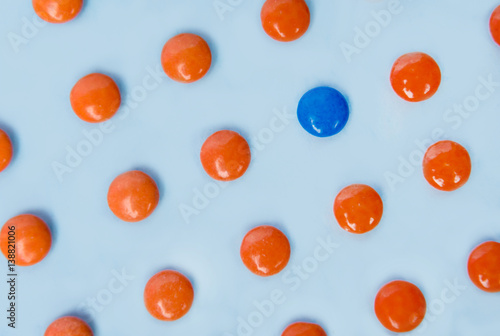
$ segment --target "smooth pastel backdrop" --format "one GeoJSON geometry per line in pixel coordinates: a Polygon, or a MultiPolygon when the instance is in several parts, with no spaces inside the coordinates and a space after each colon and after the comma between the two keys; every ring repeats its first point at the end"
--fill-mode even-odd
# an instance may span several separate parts
{"type": "MultiPolygon", "coordinates": [[[[475,93],[481,76],[500,83],[500,48],[489,36],[488,20],[499,0],[463,1],[401,0],[389,22],[349,63],[341,51],[341,42],[353,44],[357,30],[374,24],[373,11],[388,10],[390,1],[356,0],[310,0],[311,27],[300,40],[285,44],[274,41],[262,31],[259,15],[263,1],[221,1],[232,8],[219,17],[212,0],[160,1],[88,0],[78,18],[64,25],[48,25],[27,33],[29,37],[16,53],[9,40],[34,18],[31,1],[0,1],[0,124],[13,138],[16,154],[9,168],[0,173],[0,223],[26,211],[41,215],[52,226],[54,245],[47,258],[36,266],[18,269],[18,329],[6,327],[7,285],[0,280],[0,335],[40,335],[55,318],[72,313],[81,314],[87,298],[97,297],[113,281],[113,270],[135,277],[90,321],[96,336],[167,335],[237,335],[238,317],[245,319],[256,310],[253,301],[263,302],[275,289],[283,292],[287,299],[253,331],[253,335],[279,335],[286,325],[301,318],[319,322],[330,335],[375,336],[389,335],[374,316],[373,303],[378,288],[392,279],[410,280],[421,288],[430,306],[427,327],[415,330],[414,335],[498,336],[500,307],[498,294],[481,293],[469,280],[465,269],[469,252],[479,243],[489,239],[500,240],[500,132],[500,87],[466,118],[446,111],[475,93]],[[74,149],[95,126],[80,121],[71,110],[68,93],[79,78],[97,70],[115,77],[122,91],[124,104],[103,139],[79,165],[59,181],[52,167],[55,161],[66,165],[67,146],[74,149]],[[293,251],[287,272],[312,256],[319,237],[330,238],[339,248],[294,290],[280,275],[264,279],[251,274],[239,259],[239,244],[247,231],[260,224],[275,224],[289,236],[293,251]],[[398,174],[400,160],[421,155],[415,141],[427,140],[438,129],[469,150],[474,168],[466,186],[453,193],[438,192],[425,182],[418,162],[393,189],[386,179],[387,172],[398,174]],[[252,145],[254,158],[244,178],[227,184],[207,205],[198,200],[201,211],[185,222],[180,209],[193,205],[193,198],[205,188],[216,194],[199,161],[199,151],[205,138],[215,131],[227,128],[239,131],[252,145]],[[181,32],[197,32],[209,42],[213,53],[213,66],[205,78],[191,85],[175,83],[159,71],[160,84],[156,89],[147,71],[158,71],[161,49],[169,38],[181,32]],[[130,169],[142,169],[157,179],[162,197],[154,215],[140,223],[124,223],[113,216],[106,203],[107,188],[115,176],[130,169]],[[299,99],[308,90],[321,84],[335,87],[348,97],[351,113],[346,129],[334,137],[321,139],[304,132],[294,115],[299,99]],[[179,321],[170,323],[154,320],[144,308],[142,296],[146,281],[159,270],[168,268],[179,269],[192,279],[196,293],[191,312],[179,321]],[[435,97],[416,105],[402,100],[391,90],[389,75],[392,64],[402,53],[423,51],[434,57],[442,69],[442,84],[435,97]],[[378,228],[360,237],[343,231],[335,222],[332,207],[337,192],[351,183],[371,184],[382,196],[386,210],[378,228]],[[447,281],[463,286],[454,300],[439,304],[447,281]],[[275,110],[281,111],[287,127],[276,121],[275,110]],[[139,89],[145,79],[150,90],[139,89]]],[[[0,262],[0,275],[8,272],[6,262],[0,262]]]]}

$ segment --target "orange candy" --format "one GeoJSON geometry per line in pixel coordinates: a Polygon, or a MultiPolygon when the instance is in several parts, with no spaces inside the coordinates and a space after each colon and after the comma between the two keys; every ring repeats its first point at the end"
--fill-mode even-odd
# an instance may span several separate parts
{"type": "Polygon", "coordinates": [[[7,133],[0,129],[0,172],[4,170],[10,163],[13,155],[13,149],[11,141],[7,133]]]}
{"type": "Polygon", "coordinates": [[[90,327],[86,322],[79,318],[71,316],[65,316],[67,317],[62,317],[52,322],[46,330],[44,336],[93,336],[93,333],[90,327]]]}
{"type": "Polygon", "coordinates": [[[115,115],[119,108],[121,103],[121,97],[119,88],[112,78],[103,74],[97,73],[93,73],[81,78],[75,85],[70,94],[70,101],[73,109],[77,116],[84,121],[91,123],[96,123],[108,120],[115,115]]]}
{"type": "Polygon", "coordinates": [[[164,270],[153,276],[148,282],[145,288],[144,295],[145,306],[150,314],[157,319],[164,321],[172,321],[177,320],[184,316],[190,309],[192,305],[194,297],[194,293],[192,285],[188,278],[176,271],[170,270],[164,270]]]}
{"type": "Polygon", "coordinates": [[[393,332],[407,332],[413,330],[421,323],[425,316],[426,310],[426,303],[425,298],[419,288],[408,282],[399,280],[390,282],[381,288],[378,293],[375,300],[375,312],[378,319],[384,327],[393,332]]]}
{"type": "Polygon", "coordinates": [[[10,219],[5,223],[0,232],[0,248],[4,256],[8,259],[12,259],[11,251],[9,236],[9,232],[14,233],[10,235],[15,237],[15,264],[19,266],[30,266],[39,262],[45,258],[51,248],[52,240],[50,229],[44,221],[38,217],[30,214],[23,214],[10,219]]]}
{"type": "Polygon", "coordinates": [[[499,45],[500,45],[500,6],[498,6],[493,12],[490,18],[490,23],[489,21],[491,35],[494,41],[499,45]]]}
{"type": "Polygon", "coordinates": [[[301,37],[308,29],[310,22],[310,14],[308,6],[304,0],[267,0],[264,4],[261,11],[261,19],[262,25],[266,33],[272,38],[278,41],[285,42],[293,41],[301,37]]]}
{"type": "Polygon", "coordinates": [[[283,331],[282,336],[327,336],[327,334],[322,327],[316,324],[312,323],[301,322],[297,322],[290,325],[283,331]]]}
{"type": "Polygon", "coordinates": [[[290,258],[290,245],[288,239],[281,231],[274,227],[270,226],[260,226],[253,229],[247,233],[242,242],[240,250],[240,255],[243,262],[248,269],[254,274],[265,277],[275,275],[285,268],[290,258]]]}
{"type": "Polygon", "coordinates": [[[208,175],[217,180],[224,181],[232,181],[242,176],[245,172],[250,164],[251,158],[250,148],[246,140],[236,132],[227,130],[223,130],[212,134],[204,143],[201,149],[200,158],[204,169],[208,175]]]}
{"type": "Polygon", "coordinates": [[[452,191],[457,189],[464,185],[469,178],[471,171],[471,162],[470,157],[466,149],[456,142],[447,140],[440,141],[430,146],[425,154],[423,162],[423,171],[425,179],[435,188],[444,191],[452,191]]]}
{"type": "Polygon", "coordinates": [[[334,214],[340,226],[345,230],[352,233],[360,234],[368,232],[377,226],[381,219],[383,211],[383,202],[379,195],[374,189],[367,185],[361,184],[353,184],[341,190],[337,196],[334,203],[334,214]]]}
{"type": "Polygon", "coordinates": [[[162,66],[166,74],[173,80],[183,83],[190,83],[198,80],[205,76],[211,66],[212,58],[210,48],[204,39],[197,35],[188,33],[184,33],[173,37],[165,44],[162,51],[161,60],[162,66]]]}
{"type": "Polygon", "coordinates": [[[140,171],[129,171],[116,177],[109,187],[107,198],[109,207],[114,214],[119,218],[128,222],[138,222],[148,217],[155,209],[159,201],[159,191],[156,182],[148,175],[140,171]]]}
{"type": "Polygon", "coordinates": [[[78,15],[82,8],[83,4],[83,0],[32,0],[32,4],[35,11],[38,16],[44,20],[50,23],[64,23],[73,19],[78,15]]]}
{"type": "Polygon", "coordinates": [[[480,244],[471,253],[468,262],[468,271],[471,281],[480,289],[484,291],[493,293],[496,292],[500,292],[500,243],[491,241],[480,244]]]}
{"type": "Polygon", "coordinates": [[[441,74],[439,66],[432,57],[424,53],[418,52],[412,52],[404,55],[397,59],[393,66],[390,77],[391,84],[395,92],[402,98],[410,102],[418,102],[428,99],[434,95],[438,89],[441,81],[441,74]]]}

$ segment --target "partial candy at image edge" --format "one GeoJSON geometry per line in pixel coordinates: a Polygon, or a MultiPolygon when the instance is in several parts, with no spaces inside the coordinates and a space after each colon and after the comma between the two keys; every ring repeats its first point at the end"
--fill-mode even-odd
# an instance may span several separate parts
{"type": "Polygon", "coordinates": [[[56,24],[60,24],[65,23],[74,19],[80,12],[83,6],[83,0],[32,0],[33,9],[38,16],[45,21],[51,23],[56,24]]]}
{"type": "Polygon", "coordinates": [[[7,168],[10,164],[12,160],[13,154],[13,147],[12,142],[9,136],[4,130],[0,129],[0,173],[7,168]]]}
{"type": "Polygon", "coordinates": [[[467,265],[468,276],[475,286],[485,292],[494,293],[500,292],[500,243],[493,241],[487,241],[475,247],[470,254],[467,265]]]}
{"type": "Polygon", "coordinates": [[[362,184],[352,184],[342,189],[337,195],[334,202],[334,213],[337,221],[341,228],[350,233],[361,234],[367,233],[377,227],[383,215],[383,202],[379,194],[370,186],[362,184]]]}
{"type": "Polygon", "coordinates": [[[262,26],[267,35],[279,42],[289,42],[297,40],[307,32],[310,22],[310,14],[308,4],[303,0],[267,0],[263,5],[261,11],[261,20],[262,26]]]}
{"type": "Polygon", "coordinates": [[[4,224],[0,232],[0,246],[2,253],[9,262],[14,259],[14,264],[18,266],[31,266],[40,263],[50,252],[52,245],[52,234],[50,228],[43,219],[35,215],[29,214],[22,214],[11,218],[4,224]],[[15,253],[12,259],[9,250],[9,236],[13,236],[15,240],[15,253]]]}

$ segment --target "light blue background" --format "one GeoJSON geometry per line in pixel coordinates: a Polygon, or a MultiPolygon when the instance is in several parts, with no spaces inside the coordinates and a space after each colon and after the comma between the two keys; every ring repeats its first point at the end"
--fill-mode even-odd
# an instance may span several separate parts
{"type": "MultiPolygon", "coordinates": [[[[489,36],[488,19],[498,0],[464,1],[401,0],[402,10],[349,64],[341,53],[340,42],[353,43],[356,27],[363,29],[373,18],[371,12],[389,7],[387,1],[309,0],[312,19],[308,32],[298,41],[287,44],[275,42],[262,31],[259,16],[262,1],[243,0],[220,20],[210,0],[161,1],[89,0],[76,20],[63,25],[45,25],[15,54],[8,39],[8,33],[21,34],[24,17],[31,21],[34,13],[30,1],[0,1],[0,125],[11,133],[17,153],[10,167],[0,174],[0,223],[26,211],[39,214],[50,223],[55,238],[49,257],[36,266],[19,269],[18,328],[13,333],[0,313],[0,335],[42,335],[49,324],[60,316],[81,312],[81,303],[106,289],[115,271],[125,270],[136,278],[91,320],[96,335],[193,335],[222,336],[226,332],[236,335],[238,317],[246,318],[255,308],[251,301],[268,299],[272,290],[281,289],[288,299],[252,335],[279,335],[286,325],[300,318],[317,321],[332,335],[373,336],[389,335],[373,314],[373,300],[380,285],[400,277],[420,286],[429,305],[445,291],[445,280],[468,287],[423,329],[411,333],[416,335],[493,336],[500,331],[500,295],[481,292],[467,279],[466,264],[469,252],[479,243],[489,239],[500,240],[500,153],[498,149],[500,117],[500,88],[458,127],[444,119],[445,111],[474,93],[480,75],[500,81],[500,49],[489,36]],[[147,67],[157,67],[164,42],[179,32],[198,32],[209,42],[214,55],[212,68],[203,80],[188,86],[174,82],[162,74],[163,83],[125,117],[124,107],[113,120],[114,128],[81,164],[60,183],[51,168],[54,161],[64,163],[67,145],[74,148],[94,126],[80,121],[70,109],[69,93],[76,80],[96,70],[112,75],[119,83],[125,103],[135,100],[128,97],[147,75],[147,67]],[[239,260],[239,243],[248,230],[260,224],[275,224],[286,232],[293,246],[290,266],[301,264],[317,246],[316,238],[330,236],[340,247],[293,293],[279,276],[263,279],[251,274],[239,260]],[[434,191],[423,179],[420,166],[393,190],[385,179],[387,171],[397,173],[400,157],[407,159],[418,148],[413,141],[428,139],[435,128],[445,131],[445,137],[459,142],[470,151],[474,168],[469,183],[454,193],[434,191]],[[235,129],[251,141],[255,158],[244,177],[228,184],[203,210],[186,224],[178,207],[191,204],[196,192],[212,182],[199,164],[199,150],[206,136],[223,128],[235,129]],[[327,84],[346,94],[352,112],[345,130],[332,138],[318,139],[303,131],[295,118],[260,151],[255,137],[271,124],[276,109],[294,113],[299,99],[308,89],[327,84]],[[146,170],[159,182],[161,202],[151,217],[141,223],[127,224],[114,217],[106,203],[107,188],[116,175],[136,167],[146,170]],[[154,320],[141,303],[144,286],[152,275],[165,268],[177,268],[189,276],[195,286],[195,301],[189,314],[173,324],[154,320]],[[442,69],[442,85],[433,99],[417,104],[406,103],[392,91],[388,78],[392,64],[399,55],[420,50],[434,57],[442,69]],[[378,189],[386,209],[379,228],[360,237],[344,232],[336,223],[331,208],[337,191],[351,183],[367,183],[378,189]]],[[[1,312],[6,306],[7,284],[0,282],[1,312]]]]}

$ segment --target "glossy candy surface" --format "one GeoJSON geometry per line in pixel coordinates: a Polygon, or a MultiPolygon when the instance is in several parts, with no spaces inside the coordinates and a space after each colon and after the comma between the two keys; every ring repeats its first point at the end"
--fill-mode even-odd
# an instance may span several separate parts
{"type": "Polygon", "coordinates": [[[286,267],[290,257],[290,245],[288,239],[281,231],[274,227],[265,225],[257,227],[247,233],[242,242],[240,250],[240,255],[243,262],[248,269],[253,273],[260,276],[271,276],[277,274],[286,267]]]}
{"type": "Polygon", "coordinates": [[[500,44],[500,6],[499,6],[495,8],[495,9],[492,13],[490,19],[489,26],[490,24],[490,32],[493,39],[499,46],[500,44]]]}
{"type": "Polygon", "coordinates": [[[65,316],[67,317],[62,317],[52,322],[46,330],[44,336],[93,336],[93,333],[90,327],[86,322],[79,318],[71,316],[65,316]]]}
{"type": "Polygon", "coordinates": [[[453,191],[463,186],[469,178],[471,171],[471,159],[466,149],[458,143],[448,140],[444,140],[436,143],[429,147],[425,154],[423,162],[423,171],[425,179],[435,188],[444,191],[453,191]]]}
{"type": "Polygon", "coordinates": [[[161,57],[161,61],[164,72],[173,80],[183,83],[190,83],[198,80],[205,76],[211,66],[212,57],[210,48],[205,40],[197,35],[188,33],[184,33],[173,37],[164,45],[161,57]]]}
{"type": "Polygon", "coordinates": [[[120,107],[121,101],[120,91],[113,79],[106,75],[98,73],[93,73],[81,78],[74,86],[70,94],[70,100],[72,108],[77,116],[84,121],[91,123],[96,123],[106,121],[113,117],[120,107]]]}
{"type": "Polygon", "coordinates": [[[478,288],[484,291],[493,293],[496,292],[500,292],[500,243],[492,241],[488,241],[477,246],[470,254],[468,262],[468,273],[471,280],[478,288]]]}
{"type": "Polygon", "coordinates": [[[391,84],[395,92],[402,98],[410,102],[418,102],[431,98],[437,91],[441,82],[441,72],[439,66],[432,57],[424,53],[418,52],[413,52],[404,55],[397,59],[393,66],[390,77],[391,84]]]}
{"type": "Polygon", "coordinates": [[[297,112],[298,119],[302,127],[309,133],[318,137],[328,137],[336,134],[344,128],[349,118],[349,108],[345,98],[338,90],[328,87],[317,87],[305,93],[299,102],[297,112]]]}
{"type": "Polygon", "coordinates": [[[138,222],[148,217],[155,209],[159,201],[159,191],[156,182],[150,176],[143,172],[135,170],[123,173],[114,179],[109,188],[107,199],[109,207],[116,216],[121,219],[128,222],[138,222]]]}
{"type": "Polygon", "coordinates": [[[384,327],[393,332],[407,332],[413,330],[421,323],[425,316],[426,310],[426,301],[420,289],[411,283],[404,281],[397,280],[387,284],[380,289],[375,300],[375,312],[378,319],[384,327]]]}
{"type": "Polygon", "coordinates": [[[177,320],[184,316],[190,309],[192,305],[194,297],[194,293],[192,285],[188,278],[176,271],[170,270],[164,270],[154,275],[147,283],[144,292],[144,303],[149,313],[154,317],[160,320],[167,321],[172,321],[177,320]]]}
{"type": "Polygon", "coordinates": [[[32,4],[35,11],[38,16],[44,20],[50,23],[64,23],[73,19],[78,15],[82,8],[83,4],[83,0],[32,0],[32,4]]]}
{"type": "Polygon", "coordinates": [[[246,172],[251,160],[251,155],[250,148],[246,140],[236,132],[228,130],[223,130],[215,133],[208,137],[201,148],[200,157],[201,162],[204,169],[208,175],[217,180],[224,181],[231,181],[240,177],[246,172]]]}
{"type": "Polygon", "coordinates": [[[334,203],[334,213],[338,223],[345,230],[352,233],[362,234],[371,230],[377,226],[381,219],[383,211],[383,203],[381,198],[375,190],[369,186],[361,184],[353,184],[341,190],[337,196],[334,203]]]}
{"type": "Polygon", "coordinates": [[[9,137],[6,132],[1,129],[0,130],[0,172],[1,172],[10,164],[13,154],[13,149],[11,141],[9,137]]]}
{"type": "Polygon", "coordinates": [[[310,13],[307,4],[304,0],[267,0],[264,4],[261,11],[261,19],[262,25],[265,31],[269,36],[278,41],[285,42],[293,41],[301,37],[308,29],[310,22],[310,13]]]}
{"type": "Polygon", "coordinates": [[[52,237],[51,232],[48,226],[43,220],[36,216],[29,214],[23,214],[10,219],[5,223],[0,232],[0,247],[4,256],[9,260],[9,231],[15,231],[15,264],[21,266],[31,266],[43,260],[49,252],[52,244],[52,237]]]}
{"type": "Polygon", "coordinates": [[[301,322],[297,322],[288,326],[283,332],[281,336],[327,336],[326,332],[324,331],[322,327],[317,324],[311,323],[301,322]]]}

